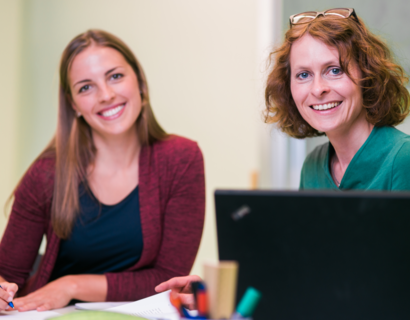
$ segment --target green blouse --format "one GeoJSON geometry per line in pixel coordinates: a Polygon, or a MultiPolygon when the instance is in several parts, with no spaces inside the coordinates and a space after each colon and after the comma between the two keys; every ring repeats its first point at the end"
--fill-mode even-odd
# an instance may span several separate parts
{"type": "Polygon", "coordinates": [[[329,158],[334,152],[332,145],[328,142],[315,148],[307,157],[302,168],[301,176],[300,189],[317,189],[348,190],[352,189],[361,190],[410,190],[410,136],[392,127],[375,127],[365,142],[355,155],[347,168],[338,188],[332,179],[329,167],[329,158]]]}

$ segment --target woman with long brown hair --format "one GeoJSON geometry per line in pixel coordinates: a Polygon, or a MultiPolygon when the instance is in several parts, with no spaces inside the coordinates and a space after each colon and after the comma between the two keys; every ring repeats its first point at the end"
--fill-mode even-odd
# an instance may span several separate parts
{"type": "Polygon", "coordinates": [[[57,132],[50,144],[32,164],[15,189],[13,207],[6,230],[0,245],[0,285],[6,290],[0,290],[0,310],[8,309],[7,304],[16,294],[20,297],[13,300],[16,308],[21,311],[36,309],[40,311],[66,306],[73,299],[87,301],[118,301],[135,300],[153,294],[155,285],[173,276],[186,274],[190,271],[196,255],[203,228],[205,199],[203,161],[201,152],[195,142],[173,135],[167,135],[155,119],[149,101],[147,82],[142,68],[129,48],[118,38],[104,31],[90,30],[72,39],[63,53],[60,66],[59,110],[57,132]],[[44,233],[47,238],[47,247],[37,272],[29,278],[44,233]]]}

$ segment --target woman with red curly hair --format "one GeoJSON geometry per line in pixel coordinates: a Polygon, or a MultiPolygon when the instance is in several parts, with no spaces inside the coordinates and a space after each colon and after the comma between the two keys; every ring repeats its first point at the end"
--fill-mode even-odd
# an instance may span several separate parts
{"type": "MultiPolygon", "coordinates": [[[[296,138],[316,137],[326,134],[330,141],[312,151],[305,160],[301,175],[300,189],[328,189],[343,190],[347,189],[382,190],[410,190],[410,170],[406,169],[410,161],[410,137],[393,127],[403,121],[409,112],[410,95],[405,86],[408,80],[401,67],[394,63],[390,52],[386,45],[366,28],[362,20],[357,17],[353,9],[342,9],[338,8],[320,12],[307,12],[291,16],[290,21],[291,26],[285,36],[284,44],[271,55],[275,57],[273,69],[268,78],[265,95],[267,108],[266,121],[270,123],[276,123],[282,131],[296,138]]],[[[191,283],[199,280],[199,276],[192,275],[183,277],[176,277],[160,284],[155,288],[157,292],[162,292],[170,289],[179,294],[183,304],[189,308],[195,308],[191,283]]]]}
{"type": "Polygon", "coordinates": [[[290,29],[286,32],[284,44],[271,55],[274,59],[274,66],[268,78],[265,96],[267,109],[265,122],[276,123],[282,131],[297,139],[325,135],[329,138],[329,142],[318,147],[307,156],[302,169],[300,189],[336,189],[389,190],[410,190],[410,171],[406,169],[410,160],[410,137],[394,128],[405,119],[409,112],[409,93],[405,86],[408,80],[400,66],[395,63],[387,46],[367,29],[362,20],[356,16],[354,9],[341,8],[319,12],[305,12],[290,17],[290,29]]]}

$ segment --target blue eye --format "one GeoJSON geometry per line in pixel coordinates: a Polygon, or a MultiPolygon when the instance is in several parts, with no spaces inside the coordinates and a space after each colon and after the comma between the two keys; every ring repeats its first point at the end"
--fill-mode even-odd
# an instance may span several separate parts
{"type": "Polygon", "coordinates": [[[299,74],[298,73],[297,77],[302,79],[306,79],[309,75],[307,72],[303,72],[299,74]]]}
{"type": "Polygon", "coordinates": [[[330,71],[333,75],[340,75],[342,72],[343,71],[339,68],[331,68],[330,71]]]}
{"type": "Polygon", "coordinates": [[[90,88],[90,85],[86,85],[82,87],[81,87],[79,91],[79,93],[86,91],[90,88]]]}

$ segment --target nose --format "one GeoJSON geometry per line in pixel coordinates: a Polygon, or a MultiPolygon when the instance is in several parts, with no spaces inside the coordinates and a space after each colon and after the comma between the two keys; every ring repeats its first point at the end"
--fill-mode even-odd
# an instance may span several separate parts
{"type": "Polygon", "coordinates": [[[115,92],[112,87],[105,83],[104,83],[100,85],[99,92],[99,98],[100,102],[108,102],[114,99],[115,95],[115,92]]]}
{"type": "Polygon", "coordinates": [[[315,77],[315,78],[312,84],[312,94],[316,97],[321,97],[330,91],[330,88],[327,81],[321,77],[319,76],[320,77],[315,77]]]}

